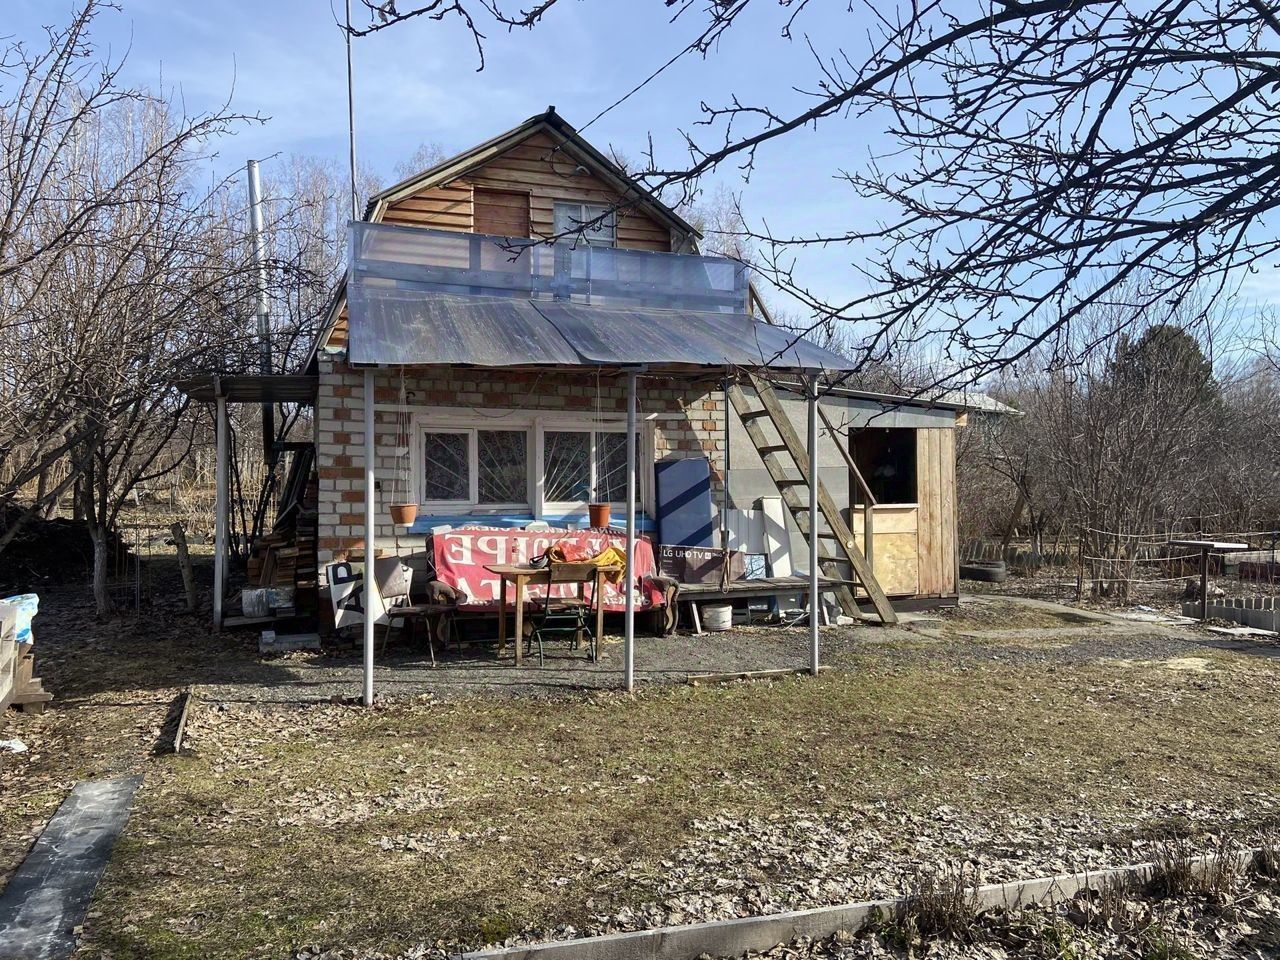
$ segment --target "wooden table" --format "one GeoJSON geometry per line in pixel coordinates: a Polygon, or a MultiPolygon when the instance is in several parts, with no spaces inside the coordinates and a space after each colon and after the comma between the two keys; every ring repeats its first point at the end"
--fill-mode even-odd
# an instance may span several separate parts
{"type": "MultiPolygon", "coordinates": [[[[536,567],[525,565],[495,564],[484,568],[500,578],[499,609],[499,654],[503,652],[506,643],[507,587],[509,582],[515,585],[514,629],[515,649],[515,661],[518,666],[523,657],[524,592],[527,585],[534,584],[550,585],[550,567],[536,567]]],[[[623,572],[622,565],[603,565],[594,567],[594,576],[579,582],[588,584],[594,578],[593,597],[596,608],[596,643],[600,642],[603,630],[604,607],[603,598],[604,583],[609,576],[623,572]]]]}

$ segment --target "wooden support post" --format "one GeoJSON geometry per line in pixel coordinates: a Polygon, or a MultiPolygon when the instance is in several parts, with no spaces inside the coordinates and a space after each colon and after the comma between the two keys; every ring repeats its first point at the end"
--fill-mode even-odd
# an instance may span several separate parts
{"type": "Polygon", "coordinates": [[[877,504],[876,499],[860,470],[854,457],[819,404],[818,412],[831,439],[842,456],[860,488],[864,500],[863,521],[863,553],[868,569],[874,571],[874,509],[877,504]]]}
{"type": "Polygon", "coordinates": [[[197,608],[197,593],[193,569],[189,554],[188,545],[183,526],[180,521],[175,521],[170,528],[173,537],[180,569],[183,581],[188,611],[195,612],[197,608]]]}
{"type": "Polygon", "coordinates": [[[1203,547],[1201,551],[1201,573],[1200,582],[1201,604],[1201,612],[1200,619],[1202,623],[1207,620],[1207,598],[1209,567],[1210,547],[1203,547]]]}
{"type": "Polygon", "coordinates": [[[215,380],[216,450],[215,544],[213,602],[213,617],[215,629],[221,629],[224,617],[224,601],[228,545],[229,485],[227,404],[226,397],[222,395],[220,383],[215,380]]]}

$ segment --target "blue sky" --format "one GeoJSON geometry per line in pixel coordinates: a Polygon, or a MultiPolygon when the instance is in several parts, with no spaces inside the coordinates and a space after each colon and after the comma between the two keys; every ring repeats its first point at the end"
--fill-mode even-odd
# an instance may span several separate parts
{"type": "MultiPolygon", "coordinates": [[[[563,0],[535,31],[510,34],[491,29],[482,74],[469,36],[458,23],[419,20],[355,41],[357,148],[361,158],[391,182],[395,165],[424,141],[437,141],[450,153],[483,140],[552,105],[579,127],[695,37],[702,23],[695,10],[673,24],[660,0],[563,0]]],[[[249,158],[295,153],[346,159],[345,70],[342,37],[333,20],[342,0],[206,0],[119,0],[122,10],[103,12],[93,35],[101,51],[128,56],[125,79],[180,96],[190,110],[208,109],[230,96],[235,109],[269,118],[265,126],[248,129],[220,145],[218,163],[230,170],[249,158]]],[[[700,100],[719,102],[731,95],[779,104],[779,90],[810,81],[815,69],[801,36],[789,43],[780,38],[781,15],[773,4],[762,4],[737,25],[707,60],[691,56],[585,132],[592,142],[639,159],[652,133],[661,160],[681,162],[679,130],[696,122],[700,100]]],[[[828,125],[819,137],[803,132],[763,151],[749,186],[731,169],[717,178],[743,197],[749,213],[781,234],[845,227],[861,213],[851,190],[832,180],[833,171],[864,160],[877,132],[849,119],[828,125]]],[[[848,266],[849,252],[831,250],[808,253],[804,278],[834,300],[862,287],[848,266]]],[[[8,0],[7,33],[34,38],[42,24],[67,20],[71,0],[8,0]]],[[[840,4],[806,15],[803,26],[815,37],[857,38],[866,28],[840,4]]]]}
{"type": "MultiPolygon", "coordinates": [[[[554,104],[564,117],[579,127],[690,41],[703,25],[696,9],[673,24],[662,0],[561,0],[538,29],[511,34],[492,28],[486,44],[487,68],[480,74],[470,37],[458,22],[413,21],[355,42],[357,144],[361,160],[391,182],[395,165],[423,142],[436,141],[450,152],[468,147],[554,104]]],[[[104,11],[94,33],[99,49],[117,57],[128,51],[125,79],[180,97],[191,111],[207,109],[230,97],[234,109],[263,115],[268,121],[220,144],[217,163],[229,172],[247,159],[297,153],[346,160],[346,87],[342,35],[333,20],[342,0],[117,0],[121,11],[104,11]]],[[[699,102],[724,103],[732,96],[783,108],[804,100],[791,86],[811,86],[817,72],[805,38],[829,56],[842,47],[856,58],[871,27],[862,8],[841,3],[812,4],[804,11],[790,43],[779,36],[787,12],[774,3],[754,4],[707,60],[690,56],[584,133],[593,142],[639,159],[652,135],[660,164],[681,162],[679,128],[691,128],[699,116],[699,102]]],[[[891,148],[876,121],[854,116],[827,122],[818,132],[800,131],[764,147],[749,185],[732,169],[723,169],[717,179],[742,197],[751,219],[766,222],[776,235],[838,231],[874,220],[876,210],[833,176],[891,148]]],[[[841,302],[864,290],[847,249],[804,250],[797,278],[829,302],[841,302]]],[[[42,23],[66,21],[72,0],[6,0],[6,32],[21,38],[35,38],[42,23]]],[[[1243,293],[1248,301],[1280,301],[1280,282],[1268,271],[1245,279],[1243,293]]]]}

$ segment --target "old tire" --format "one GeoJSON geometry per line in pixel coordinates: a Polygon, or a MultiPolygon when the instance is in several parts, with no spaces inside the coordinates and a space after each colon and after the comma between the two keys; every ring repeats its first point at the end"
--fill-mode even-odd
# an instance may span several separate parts
{"type": "Polygon", "coordinates": [[[959,574],[962,579],[994,583],[1001,583],[1007,579],[1008,571],[1006,563],[1002,561],[969,561],[960,563],[959,574]]]}

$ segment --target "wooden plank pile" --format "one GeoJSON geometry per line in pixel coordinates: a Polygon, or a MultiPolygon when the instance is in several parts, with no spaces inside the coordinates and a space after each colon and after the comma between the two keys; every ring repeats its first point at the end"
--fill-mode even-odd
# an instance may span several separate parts
{"type": "MultiPolygon", "coordinates": [[[[20,643],[16,642],[17,610],[6,604],[0,604],[0,710],[12,705],[19,707],[25,712],[43,713],[45,704],[52,699],[52,694],[44,690],[41,678],[35,675],[34,642],[20,643]]],[[[34,631],[29,635],[34,640],[34,631]]]]}
{"type": "Polygon", "coordinates": [[[247,583],[249,587],[288,589],[292,591],[292,601],[276,606],[276,616],[314,616],[317,611],[317,591],[318,477],[312,469],[313,456],[303,455],[294,458],[282,493],[276,521],[271,531],[259,537],[253,548],[247,564],[247,583]]]}

